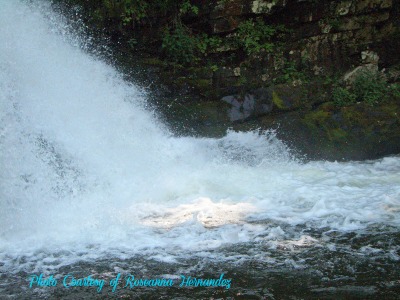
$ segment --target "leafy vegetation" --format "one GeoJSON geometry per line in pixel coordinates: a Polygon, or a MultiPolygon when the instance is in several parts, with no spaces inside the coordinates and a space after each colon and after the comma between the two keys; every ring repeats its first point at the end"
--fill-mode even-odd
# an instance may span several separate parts
{"type": "MultiPolygon", "coordinates": [[[[176,23],[171,28],[169,27],[164,31],[162,39],[162,47],[167,57],[173,62],[189,63],[198,61],[206,56],[211,52],[216,52],[218,48],[223,46],[243,49],[248,56],[262,52],[272,52],[276,45],[271,41],[276,35],[285,32],[284,26],[274,26],[265,24],[263,20],[248,20],[239,24],[236,34],[223,39],[217,36],[211,36],[204,33],[195,34],[178,19],[176,23]]],[[[191,6],[191,13],[198,13],[198,10],[191,6]]],[[[189,10],[185,7],[185,11],[189,10]]]]}
{"type": "Polygon", "coordinates": [[[400,98],[400,88],[398,84],[389,85],[383,74],[376,72],[361,72],[354,80],[350,88],[346,88],[338,86],[334,88],[332,95],[333,100],[336,106],[347,106],[355,103],[356,102],[363,102],[371,106],[376,105],[387,100],[391,97],[400,98]]]}
{"type": "Polygon", "coordinates": [[[293,61],[286,61],[283,66],[281,70],[281,75],[280,75],[275,78],[274,79],[274,83],[287,83],[292,82],[296,80],[300,81],[303,83],[308,81],[307,74],[306,76],[305,72],[301,71],[299,67],[297,67],[295,62],[293,61]]]}
{"type": "Polygon", "coordinates": [[[157,23],[160,18],[165,18],[166,22],[171,22],[175,21],[182,16],[186,14],[197,14],[199,9],[196,5],[192,5],[190,0],[156,0],[152,1],[142,0],[51,0],[56,3],[63,3],[72,6],[77,6],[81,7],[91,23],[107,28],[114,27],[121,30],[138,27],[144,24],[150,24],[157,23]]]}
{"type": "Polygon", "coordinates": [[[352,89],[357,101],[363,101],[372,106],[381,102],[385,100],[389,95],[390,91],[386,80],[381,74],[377,73],[368,72],[364,72],[355,78],[352,89]]]}
{"type": "Polygon", "coordinates": [[[189,30],[181,24],[180,24],[173,29],[172,31],[167,28],[164,32],[162,42],[162,47],[169,58],[174,62],[189,63],[195,59],[196,43],[196,39],[192,36],[190,34],[189,30]]]}
{"type": "Polygon", "coordinates": [[[210,51],[217,48],[221,45],[222,41],[219,37],[211,37],[206,34],[202,34],[194,35],[191,30],[180,22],[178,22],[174,28],[166,28],[162,37],[162,48],[165,54],[171,62],[182,64],[196,63],[210,51]]]}
{"type": "Polygon", "coordinates": [[[259,19],[255,21],[251,20],[244,21],[238,26],[237,39],[237,43],[242,47],[248,55],[261,52],[260,51],[270,52],[274,49],[274,45],[271,41],[271,38],[277,33],[277,28],[272,26],[266,25],[263,20],[259,19]]]}
{"type": "Polygon", "coordinates": [[[391,90],[391,92],[395,98],[400,99],[400,84],[395,83],[397,84],[392,84],[390,88],[391,90]]]}
{"type": "Polygon", "coordinates": [[[147,16],[147,12],[149,7],[149,5],[147,2],[139,0],[125,0],[124,3],[124,9],[121,15],[122,19],[122,22],[125,26],[131,23],[134,25],[137,21],[138,22],[147,16]]]}
{"type": "Polygon", "coordinates": [[[333,101],[335,105],[340,107],[343,106],[347,106],[355,103],[356,101],[356,95],[351,92],[345,88],[341,87],[335,87],[332,93],[332,95],[333,101]]]}
{"type": "MultiPolygon", "coordinates": [[[[192,0],[156,0],[152,1],[142,0],[53,0],[51,1],[67,4],[71,7],[81,7],[81,11],[92,28],[96,28],[110,36],[119,39],[130,51],[139,50],[145,45],[151,47],[150,51],[160,54],[170,62],[174,64],[185,65],[197,64],[198,62],[206,60],[205,64],[216,66],[212,69],[218,69],[221,59],[212,59],[222,52],[242,50],[247,57],[264,52],[269,53],[276,49],[277,45],[274,40],[281,35],[287,32],[283,26],[269,25],[261,18],[246,20],[240,23],[235,31],[230,34],[214,35],[202,28],[192,28],[189,23],[200,14],[201,2],[192,0]],[[140,28],[145,28],[152,32],[153,36],[142,34],[140,28]]],[[[224,53],[224,59],[231,54],[224,53]]],[[[238,55],[233,59],[236,63],[238,55]]]]}

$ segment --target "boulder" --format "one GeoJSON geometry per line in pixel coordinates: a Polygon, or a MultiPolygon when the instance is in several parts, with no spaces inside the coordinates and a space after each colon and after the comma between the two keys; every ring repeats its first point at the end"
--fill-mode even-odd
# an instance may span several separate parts
{"type": "Polygon", "coordinates": [[[345,74],[343,78],[344,82],[346,83],[346,85],[350,86],[354,83],[355,79],[364,74],[376,74],[379,72],[378,67],[377,65],[373,64],[364,64],[366,65],[359,66],[345,74]]]}
{"type": "Polygon", "coordinates": [[[231,122],[243,121],[249,118],[261,115],[266,114],[272,111],[273,105],[272,96],[269,90],[264,88],[260,88],[248,93],[241,95],[237,94],[223,97],[221,100],[231,105],[231,106],[228,110],[228,115],[231,122]]]}

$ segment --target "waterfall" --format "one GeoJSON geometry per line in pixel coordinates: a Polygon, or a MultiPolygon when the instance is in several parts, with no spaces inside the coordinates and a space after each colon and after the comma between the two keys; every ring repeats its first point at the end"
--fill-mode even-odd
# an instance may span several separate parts
{"type": "Polygon", "coordinates": [[[165,261],[234,244],[263,242],[313,244],[322,242],[310,237],[303,238],[296,227],[344,231],[361,229],[378,224],[399,226],[400,220],[400,157],[388,157],[374,161],[341,163],[320,161],[305,163],[298,161],[284,144],[276,138],[274,132],[229,132],[221,139],[185,137],[176,137],[157,120],[156,114],[146,109],[146,96],[134,85],[123,80],[121,75],[111,66],[82,50],[82,41],[68,33],[66,26],[45,4],[29,5],[22,1],[3,0],[0,10],[0,260],[4,262],[3,268],[31,269],[38,266],[57,267],[79,260],[90,260],[107,256],[124,256],[139,253],[165,261]],[[53,260],[45,259],[50,252],[53,260]]]}

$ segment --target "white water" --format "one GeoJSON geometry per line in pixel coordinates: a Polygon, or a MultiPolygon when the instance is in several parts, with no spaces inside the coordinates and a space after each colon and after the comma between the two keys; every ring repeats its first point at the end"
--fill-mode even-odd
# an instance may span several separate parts
{"type": "Polygon", "coordinates": [[[270,132],[265,134],[228,132],[223,139],[173,138],[144,106],[143,96],[136,87],[123,81],[113,68],[80,50],[78,39],[67,35],[62,23],[44,7],[35,10],[15,0],[1,0],[0,12],[0,259],[6,268],[42,268],[46,265],[59,266],[81,260],[88,260],[111,255],[123,258],[138,253],[170,262],[180,256],[197,255],[220,246],[244,242],[265,243],[269,241],[306,245],[321,242],[305,236],[289,242],[289,235],[278,224],[286,224],[346,231],[360,229],[375,224],[400,225],[400,157],[390,157],[375,161],[342,163],[318,162],[303,164],[291,158],[287,148],[270,132]]]}

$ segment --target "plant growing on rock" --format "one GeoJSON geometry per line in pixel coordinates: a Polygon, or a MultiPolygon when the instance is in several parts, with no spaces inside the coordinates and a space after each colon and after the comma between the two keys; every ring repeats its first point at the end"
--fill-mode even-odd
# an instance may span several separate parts
{"type": "Polygon", "coordinates": [[[162,41],[162,47],[166,55],[171,61],[183,64],[189,63],[195,60],[196,40],[191,34],[189,30],[185,26],[180,23],[178,23],[176,27],[172,29],[168,28],[164,31],[162,41]]]}
{"type": "Polygon", "coordinates": [[[272,52],[274,45],[271,41],[271,38],[277,33],[277,28],[269,25],[265,24],[263,20],[259,19],[254,22],[253,20],[248,20],[241,23],[238,28],[237,37],[237,43],[243,48],[245,52],[249,55],[260,52],[261,51],[272,52]]]}
{"type": "Polygon", "coordinates": [[[148,5],[149,4],[145,1],[141,0],[125,0],[124,3],[124,10],[121,16],[122,16],[122,21],[124,25],[131,23],[134,28],[135,22],[139,21],[147,15],[148,5]]]}
{"type": "Polygon", "coordinates": [[[392,84],[390,88],[391,88],[391,90],[392,94],[395,98],[400,99],[400,84],[396,83],[394,84],[392,84]]]}
{"type": "Polygon", "coordinates": [[[381,102],[387,99],[390,93],[390,89],[389,88],[386,80],[383,75],[377,72],[364,72],[356,77],[352,88],[357,100],[359,101],[363,101],[372,106],[381,102]]]}
{"type": "Polygon", "coordinates": [[[281,71],[281,75],[277,76],[278,77],[274,78],[274,83],[287,83],[297,81],[303,83],[309,81],[305,72],[301,71],[299,67],[297,67],[295,61],[286,61],[282,67],[280,71],[281,71]]]}
{"type": "Polygon", "coordinates": [[[387,100],[391,97],[400,98],[400,89],[398,84],[389,85],[384,75],[377,72],[368,72],[366,71],[359,74],[354,80],[351,86],[347,89],[343,87],[337,86],[333,89],[332,96],[333,101],[336,106],[345,106],[353,104],[356,102],[363,102],[371,106],[376,105],[387,100]]]}
{"type": "Polygon", "coordinates": [[[168,27],[164,30],[162,38],[162,48],[166,56],[171,62],[181,64],[187,64],[194,63],[200,60],[201,56],[206,56],[209,51],[217,49],[221,45],[222,41],[219,37],[210,36],[204,33],[194,34],[190,28],[183,24],[181,17],[186,14],[192,14],[197,15],[199,11],[198,7],[191,4],[189,0],[184,0],[179,7],[180,7],[179,12],[168,27]]]}
{"type": "Polygon", "coordinates": [[[189,0],[184,0],[181,5],[180,8],[180,13],[182,14],[186,14],[191,12],[192,13],[196,15],[198,15],[199,11],[199,9],[196,5],[192,5],[189,0]]]}
{"type": "Polygon", "coordinates": [[[207,56],[207,53],[214,50],[220,46],[222,42],[219,37],[211,37],[206,34],[200,34],[196,35],[191,32],[191,30],[180,22],[178,22],[174,28],[166,28],[163,33],[162,42],[162,48],[167,58],[173,63],[184,64],[194,63],[199,62],[202,56],[207,56]]]}
{"type": "Polygon", "coordinates": [[[339,107],[346,106],[353,104],[356,102],[356,95],[345,88],[341,87],[335,87],[332,93],[332,96],[334,104],[339,107]]]}

